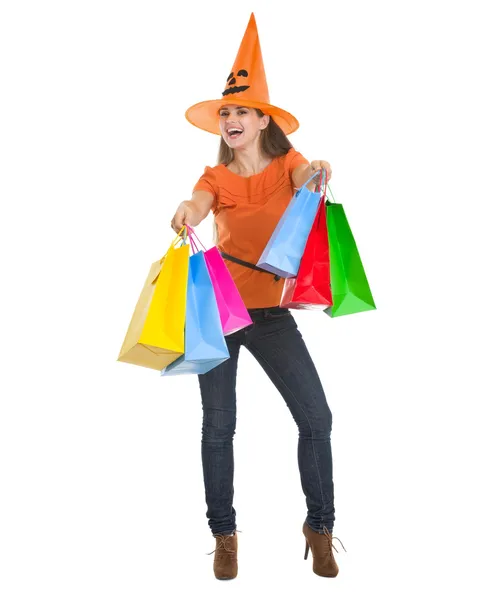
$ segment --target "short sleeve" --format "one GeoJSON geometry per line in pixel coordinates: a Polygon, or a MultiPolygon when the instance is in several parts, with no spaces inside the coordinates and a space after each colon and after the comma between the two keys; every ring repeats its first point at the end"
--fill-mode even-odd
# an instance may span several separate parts
{"type": "Polygon", "coordinates": [[[213,168],[206,166],[203,174],[197,182],[193,188],[193,192],[198,191],[206,191],[211,193],[214,197],[214,201],[212,206],[212,210],[214,213],[217,207],[218,191],[218,186],[215,174],[213,168]]]}

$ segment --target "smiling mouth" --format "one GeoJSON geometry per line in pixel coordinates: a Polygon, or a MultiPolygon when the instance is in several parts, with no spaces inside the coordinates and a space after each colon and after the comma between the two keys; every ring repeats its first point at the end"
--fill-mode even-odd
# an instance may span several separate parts
{"type": "Polygon", "coordinates": [[[224,96],[235,93],[242,92],[248,89],[251,86],[234,86],[225,90],[222,95],[224,96]]]}
{"type": "Polygon", "coordinates": [[[227,131],[227,134],[230,139],[237,139],[243,132],[244,131],[236,128],[232,128],[227,131]]]}

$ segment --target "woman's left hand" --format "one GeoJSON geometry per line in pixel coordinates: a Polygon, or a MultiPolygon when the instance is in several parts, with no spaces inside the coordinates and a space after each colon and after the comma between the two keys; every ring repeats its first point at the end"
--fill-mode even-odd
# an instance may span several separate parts
{"type": "Polygon", "coordinates": [[[330,164],[326,161],[322,160],[313,160],[310,164],[312,171],[318,170],[325,169],[327,174],[327,182],[330,180],[332,172],[330,164]]]}

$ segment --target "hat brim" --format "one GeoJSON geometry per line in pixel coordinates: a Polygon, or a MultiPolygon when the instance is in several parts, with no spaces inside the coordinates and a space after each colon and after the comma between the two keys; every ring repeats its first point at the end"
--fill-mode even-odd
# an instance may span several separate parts
{"type": "Polygon", "coordinates": [[[236,97],[234,98],[223,98],[216,100],[203,101],[192,106],[186,111],[185,116],[188,121],[193,125],[203,130],[214,134],[221,135],[219,124],[219,116],[218,112],[221,107],[230,104],[235,104],[252,108],[258,108],[264,113],[270,115],[276,123],[283,131],[287,136],[298,129],[299,123],[295,117],[286,111],[275,106],[265,103],[236,97]]]}

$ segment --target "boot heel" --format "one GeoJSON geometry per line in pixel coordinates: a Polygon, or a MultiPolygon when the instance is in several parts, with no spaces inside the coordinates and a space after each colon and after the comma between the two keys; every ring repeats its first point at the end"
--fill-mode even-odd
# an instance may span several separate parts
{"type": "Polygon", "coordinates": [[[310,546],[309,545],[307,540],[306,543],[306,547],[305,551],[304,560],[306,560],[308,556],[310,546]]]}

